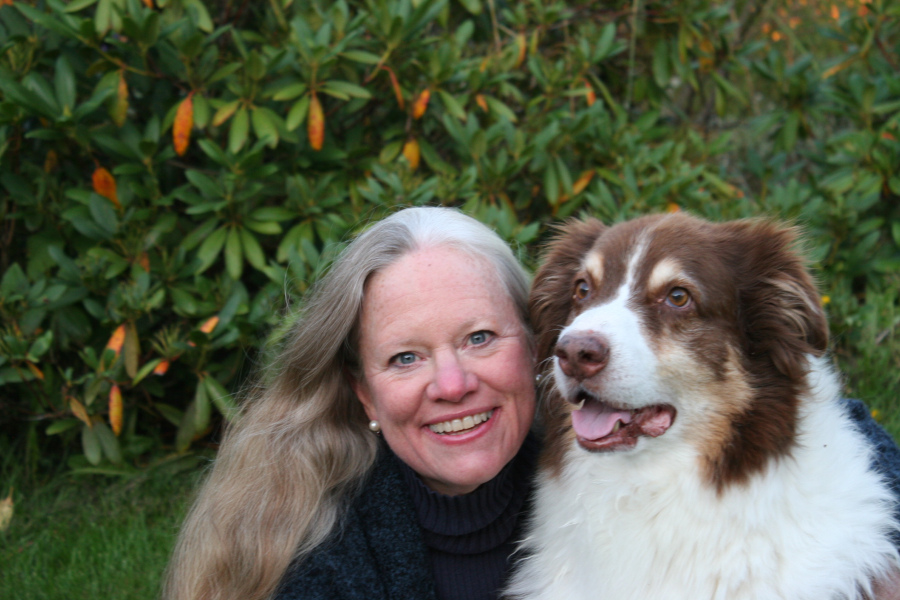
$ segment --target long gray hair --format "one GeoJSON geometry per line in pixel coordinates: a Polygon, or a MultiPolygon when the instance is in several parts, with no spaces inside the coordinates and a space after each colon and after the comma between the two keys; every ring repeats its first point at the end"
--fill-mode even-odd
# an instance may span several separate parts
{"type": "Polygon", "coordinates": [[[367,429],[367,418],[347,379],[348,373],[358,373],[356,334],[367,279],[414,250],[448,245],[485,260],[494,267],[527,330],[528,278],[507,245],[486,226],[456,210],[436,207],[404,208],[373,225],[347,246],[326,274],[314,286],[298,320],[287,335],[277,359],[263,371],[260,382],[248,396],[242,416],[228,429],[213,467],[185,521],[168,568],[163,595],[166,600],[263,600],[272,596],[291,561],[301,560],[326,539],[374,463],[378,439],[367,429]]]}

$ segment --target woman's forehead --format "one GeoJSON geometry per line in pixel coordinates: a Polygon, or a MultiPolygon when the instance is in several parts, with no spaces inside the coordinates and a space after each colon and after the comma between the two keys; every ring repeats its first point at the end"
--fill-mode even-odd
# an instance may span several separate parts
{"type": "Polygon", "coordinates": [[[497,278],[496,271],[488,261],[456,249],[447,247],[439,247],[412,252],[373,276],[367,284],[363,305],[361,324],[363,328],[395,326],[401,328],[421,321],[447,325],[451,322],[462,326],[488,316],[518,318],[513,302],[505,288],[497,278]]]}

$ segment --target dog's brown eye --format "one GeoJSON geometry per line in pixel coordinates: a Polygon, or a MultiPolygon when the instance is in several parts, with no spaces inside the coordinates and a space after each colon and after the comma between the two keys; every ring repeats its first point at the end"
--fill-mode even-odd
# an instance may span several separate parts
{"type": "Polygon", "coordinates": [[[667,302],[668,304],[677,308],[682,308],[688,305],[691,298],[687,290],[683,288],[677,287],[670,291],[667,297],[667,302]]]}
{"type": "Polygon", "coordinates": [[[583,279],[580,279],[575,282],[574,291],[574,298],[577,300],[583,300],[589,297],[591,289],[587,281],[583,279]]]}

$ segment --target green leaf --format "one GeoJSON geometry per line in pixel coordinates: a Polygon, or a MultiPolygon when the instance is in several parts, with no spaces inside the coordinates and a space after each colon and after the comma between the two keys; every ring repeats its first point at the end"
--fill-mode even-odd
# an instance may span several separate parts
{"type": "Polygon", "coordinates": [[[49,436],[59,434],[72,429],[79,425],[81,421],[77,419],[63,419],[54,422],[45,430],[45,434],[49,436]]]}
{"type": "Polygon", "coordinates": [[[188,449],[196,431],[195,427],[196,419],[196,404],[192,401],[188,406],[183,415],[179,423],[175,441],[176,451],[182,453],[188,449]]]}
{"type": "Polygon", "coordinates": [[[205,377],[201,377],[197,383],[193,402],[194,410],[194,434],[202,434],[208,428],[211,412],[211,406],[208,396],[207,387],[204,382],[205,377]]]}
{"type": "Polygon", "coordinates": [[[113,464],[117,465],[122,463],[122,457],[118,439],[106,423],[101,421],[94,423],[93,431],[94,431],[101,447],[108,460],[113,464]]]}
{"type": "Polygon", "coordinates": [[[102,450],[100,441],[93,427],[89,427],[85,424],[82,429],[82,446],[85,457],[91,465],[97,466],[100,462],[102,458],[102,450]]]}
{"type": "Polygon", "coordinates": [[[182,421],[184,414],[182,411],[170,405],[163,403],[157,402],[153,405],[160,413],[163,417],[173,425],[177,427],[182,421]]]}
{"type": "Polygon", "coordinates": [[[327,92],[336,92],[350,97],[357,98],[370,99],[372,96],[371,92],[360,86],[346,81],[334,80],[330,80],[323,83],[322,91],[327,92]]]}
{"type": "Polygon", "coordinates": [[[261,207],[254,210],[250,215],[251,218],[260,221],[284,221],[294,218],[298,216],[296,212],[280,206],[272,206],[270,207],[261,207]]]}
{"type": "Polygon", "coordinates": [[[294,131],[305,121],[307,114],[311,97],[308,95],[302,98],[293,105],[287,116],[285,126],[288,131],[294,131]]]}
{"type": "Polygon", "coordinates": [[[251,230],[264,235],[277,235],[281,234],[282,230],[281,226],[276,221],[261,221],[251,218],[246,218],[243,224],[245,227],[251,230]]]}
{"type": "Polygon", "coordinates": [[[65,55],[61,55],[57,60],[56,65],[56,71],[54,81],[55,85],[56,99],[62,106],[63,113],[70,114],[75,107],[76,99],[76,86],[75,77],[70,64],[65,55]]]}
{"type": "Polygon", "coordinates": [[[464,108],[454,96],[443,90],[438,90],[438,94],[447,112],[458,119],[465,122],[467,118],[467,115],[464,108]]]}
{"type": "Polygon", "coordinates": [[[111,202],[107,199],[95,193],[91,195],[89,205],[90,212],[93,219],[104,231],[111,235],[117,232],[119,224],[118,218],[111,202]]]}
{"type": "Polygon", "coordinates": [[[22,13],[28,20],[68,38],[78,39],[79,32],[61,21],[54,18],[50,15],[23,2],[14,2],[13,7],[22,13]]]}
{"type": "Polygon", "coordinates": [[[505,104],[496,98],[486,95],[484,98],[491,112],[508,120],[514,123],[517,122],[517,118],[514,112],[505,104]]]}
{"type": "Polygon", "coordinates": [[[67,13],[75,13],[95,4],[99,0],[74,0],[65,7],[64,12],[67,13]]]}
{"type": "Polygon", "coordinates": [[[162,358],[157,358],[147,362],[138,370],[131,383],[132,386],[136,385],[153,371],[163,360],[162,358]]]}
{"type": "Polygon", "coordinates": [[[95,28],[97,35],[101,38],[105,36],[109,29],[113,28],[114,24],[113,4],[112,0],[99,0],[99,2],[94,17],[95,28]]]}
{"type": "Polygon", "coordinates": [[[239,409],[233,398],[217,379],[211,376],[204,377],[204,381],[207,386],[210,398],[219,411],[228,422],[232,422],[239,414],[239,409]]]}
{"type": "Polygon", "coordinates": [[[374,65],[379,63],[381,59],[378,55],[369,52],[358,50],[349,50],[351,51],[342,52],[341,56],[350,60],[361,63],[374,65]]]}
{"type": "Polygon", "coordinates": [[[459,0],[459,1],[469,13],[476,16],[481,14],[482,10],[482,4],[481,0],[459,0]]]}
{"type": "Polygon", "coordinates": [[[201,0],[183,0],[186,9],[196,27],[204,32],[209,33],[213,31],[214,27],[212,20],[204,4],[201,0]]]}
{"type": "Polygon", "coordinates": [[[217,182],[208,175],[200,171],[188,168],[185,172],[185,177],[202,193],[205,198],[212,199],[218,199],[224,197],[224,191],[217,182]]]}
{"type": "Polygon", "coordinates": [[[302,95],[307,91],[308,87],[305,83],[299,82],[290,84],[278,90],[273,96],[273,100],[278,101],[285,101],[292,100],[302,95]]]}
{"type": "Polygon", "coordinates": [[[603,28],[596,46],[593,58],[599,62],[609,55],[613,47],[615,40],[617,24],[615,21],[611,21],[603,28]]]}
{"type": "Polygon", "coordinates": [[[259,243],[253,234],[245,228],[240,228],[241,245],[248,262],[258,269],[263,269],[266,265],[265,255],[259,243]]]}
{"type": "Polygon", "coordinates": [[[265,109],[257,107],[251,110],[251,118],[254,131],[258,139],[268,143],[269,147],[273,148],[277,146],[279,139],[278,131],[274,121],[265,109]]]}
{"type": "Polygon", "coordinates": [[[237,228],[229,227],[225,247],[225,255],[226,269],[228,273],[235,281],[240,280],[243,269],[243,257],[240,237],[237,228]]]}
{"type": "Polygon", "coordinates": [[[39,361],[42,356],[50,349],[53,339],[53,331],[49,330],[34,340],[27,353],[28,360],[35,363],[39,361]]]}
{"type": "Polygon", "coordinates": [[[671,75],[669,66],[670,62],[670,49],[666,40],[659,40],[654,49],[652,64],[652,71],[654,80],[659,87],[666,88],[669,84],[671,75]]]}
{"type": "Polygon", "coordinates": [[[228,147],[229,151],[235,154],[241,150],[245,143],[249,132],[249,115],[246,107],[241,107],[237,112],[232,122],[229,134],[229,138],[228,147]]]}
{"type": "Polygon", "coordinates": [[[228,232],[227,226],[222,226],[204,240],[197,252],[197,256],[201,261],[195,273],[198,274],[203,272],[211,266],[218,256],[225,242],[228,232]]]}
{"type": "Polygon", "coordinates": [[[15,262],[8,268],[0,281],[0,297],[8,299],[14,296],[23,296],[29,289],[29,281],[21,267],[15,262]]]}

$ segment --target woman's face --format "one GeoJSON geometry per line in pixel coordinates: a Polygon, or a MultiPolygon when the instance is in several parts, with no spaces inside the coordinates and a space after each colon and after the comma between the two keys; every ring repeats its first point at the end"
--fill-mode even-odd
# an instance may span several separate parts
{"type": "Polygon", "coordinates": [[[416,471],[431,489],[449,495],[466,494],[492,478],[516,455],[531,425],[534,413],[533,357],[524,328],[518,318],[513,303],[487,261],[445,246],[414,251],[374,276],[368,281],[360,321],[359,349],[363,372],[362,380],[352,384],[369,418],[379,421],[385,439],[395,454],[416,471]]]}

